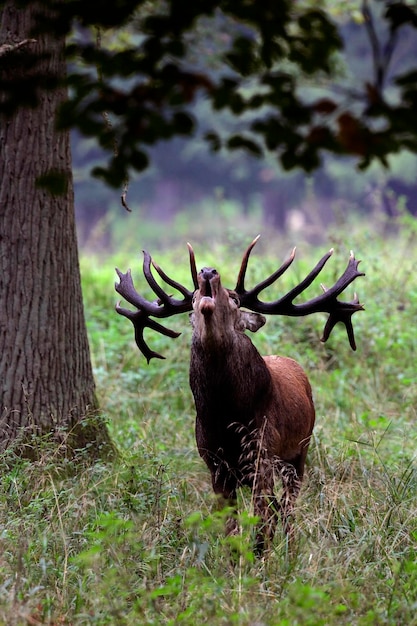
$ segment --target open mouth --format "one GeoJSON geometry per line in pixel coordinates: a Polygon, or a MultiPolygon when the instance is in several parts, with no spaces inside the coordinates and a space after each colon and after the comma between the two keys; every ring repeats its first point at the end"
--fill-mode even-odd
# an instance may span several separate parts
{"type": "Polygon", "coordinates": [[[215,306],[215,295],[213,291],[209,280],[205,280],[203,284],[200,289],[202,296],[200,301],[200,305],[199,307],[201,312],[205,315],[210,315],[213,313],[215,306]]]}
{"type": "Polygon", "coordinates": [[[213,298],[214,297],[211,285],[210,279],[206,279],[203,284],[200,288],[203,297],[209,298],[213,298]]]}
{"type": "Polygon", "coordinates": [[[199,275],[199,285],[201,297],[199,307],[200,311],[205,315],[211,315],[215,308],[215,301],[219,286],[219,276],[216,270],[212,268],[203,268],[199,275]]]}

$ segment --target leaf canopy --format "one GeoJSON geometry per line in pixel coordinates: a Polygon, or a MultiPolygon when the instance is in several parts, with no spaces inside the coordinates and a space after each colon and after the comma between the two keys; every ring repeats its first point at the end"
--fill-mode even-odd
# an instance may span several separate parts
{"type": "MultiPolygon", "coordinates": [[[[131,169],[142,172],[149,164],[149,148],[159,141],[179,136],[192,137],[200,133],[211,150],[240,149],[261,157],[266,151],[275,153],[284,169],[302,168],[308,172],[319,166],[323,151],[354,155],[360,167],[367,167],[374,158],[385,164],[388,155],[402,149],[417,150],[417,64],[389,75],[393,53],[400,44],[402,29],[411,29],[415,40],[417,24],[417,10],[414,4],[403,2],[363,2],[364,27],[369,37],[369,55],[373,54],[374,72],[366,83],[353,90],[335,89],[335,59],[345,53],[339,25],[329,12],[306,3],[281,0],[251,1],[177,0],[150,2],[131,0],[101,0],[100,5],[82,0],[37,2],[39,17],[32,34],[36,38],[46,31],[67,37],[69,99],[60,110],[58,122],[62,128],[78,128],[84,135],[94,137],[110,153],[106,167],[95,168],[95,174],[114,186],[120,186],[131,169]],[[234,128],[228,137],[218,131],[215,116],[224,111],[239,119],[239,132],[234,128]],[[209,119],[197,119],[195,103],[202,98],[210,103],[212,114],[209,119]],[[325,82],[327,90],[324,97],[322,88],[305,95],[305,84],[322,86],[325,82]]],[[[8,116],[18,105],[35,106],[38,88],[53,89],[63,78],[37,75],[33,52],[20,51],[0,54],[0,67],[5,69],[0,80],[0,110],[8,116]],[[12,69],[23,62],[31,66],[24,88],[12,69]]],[[[31,3],[21,0],[21,6],[31,3]]]]}

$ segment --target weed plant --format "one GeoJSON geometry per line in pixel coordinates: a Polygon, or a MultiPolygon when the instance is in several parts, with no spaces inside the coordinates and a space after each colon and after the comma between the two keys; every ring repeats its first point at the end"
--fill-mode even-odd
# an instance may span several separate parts
{"type": "MultiPolygon", "coordinates": [[[[249,492],[240,493],[241,533],[239,537],[223,538],[224,512],[217,511],[208,473],[196,450],[194,439],[194,412],[188,377],[190,329],[186,314],[168,322],[183,333],[176,341],[148,333],[152,347],[167,357],[164,361],[153,360],[149,366],[136,348],[130,323],[114,313],[114,266],[132,267],[137,288],[146,293],[140,257],[82,259],[85,306],[98,394],[112,437],[121,453],[112,463],[58,463],[47,441],[41,444],[36,463],[15,459],[10,452],[0,460],[0,623],[7,625],[193,625],[229,626],[408,625],[417,623],[417,507],[416,434],[417,278],[415,274],[417,223],[404,217],[395,232],[383,237],[370,227],[347,225],[335,235],[329,232],[326,241],[336,252],[319,278],[329,286],[343,270],[352,246],[367,277],[358,279],[345,297],[350,299],[356,289],[367,310],[354,316],[358,351],[350,351],[343,327],[335,329],[327,345],[319,341],[326,316],[317,315],[306,319],[272,318],[253,339],[263,353],[280,353],[296,358],[308,372],[315,394],[317,423],[308,458],[307,474],[296,509],[297,540],[291,551],[279,528],[272,550],[264,560],[253,557],[251,538],[254,527],[249,492]]],[[[227,285],[234,286],[241,253],[249,239],[234,235],[212,247],[196,246],[197,265],[216,264],[227,285]]],[[[253,251],[247,282],[259,281],[276,268],[290,248],[288,240],[269,237],[253,251]]],[[[326,250],[302,242],[294,265],[264,297],[275,298],[301,279],[326,250]]],[[[178,280],[191,286],[185,245],[157,252],[158,263],[178,280]]]]}

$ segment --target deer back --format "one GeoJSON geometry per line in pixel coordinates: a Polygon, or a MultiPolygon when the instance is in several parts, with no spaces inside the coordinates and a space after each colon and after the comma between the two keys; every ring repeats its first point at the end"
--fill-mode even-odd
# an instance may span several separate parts
{"type": "Polygon", "coordinates": [[[314,426],[315,418],[315,411],[310,383],[303,369],[297,362],[290,358],[278,356],[265,356],[264,360],[271,375],[273,389],[270,401],[268,419],[265,425],[265,438],[268,442],[269,453],[278,456],[284,460],[289,460],[295,457],[303,446],[308,443],[314,426]]]}

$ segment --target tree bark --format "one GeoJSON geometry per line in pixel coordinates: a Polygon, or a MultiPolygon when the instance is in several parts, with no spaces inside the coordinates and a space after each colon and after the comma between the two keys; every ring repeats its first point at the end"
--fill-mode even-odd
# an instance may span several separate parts
{"type": "MultiPolygon", "coordinates": [[[[84,447],[88,443],[95,443],[88,447],[96,452],[109,444],[108,432],[99,419],[83,307],[75,224],[69,133],[57,131],[54,120],[57,108],[66,97],[66,88],[59,88],[51,92],[38,91],[38,105],[33,108],[18,108],[11,116],[1,119],[0,132],[0,450],[17,443],[28,452],[33,445],[33,434],[49,434],[66,453],[84,447]],[[56,195],[36,185],[37,178],[51,170],[66,175],[67,184],[64,194],[56,195]]],[[[23,63],[24,55],[48,54],[36,68],[48,76],[65,77],[64,40],[48,34],[32,39],[31,28],[35,3],[22,10],[12,2],[7,2],[0,14],[0,44],[3,72],[25,80],[32,71],[23,63]]]]}

